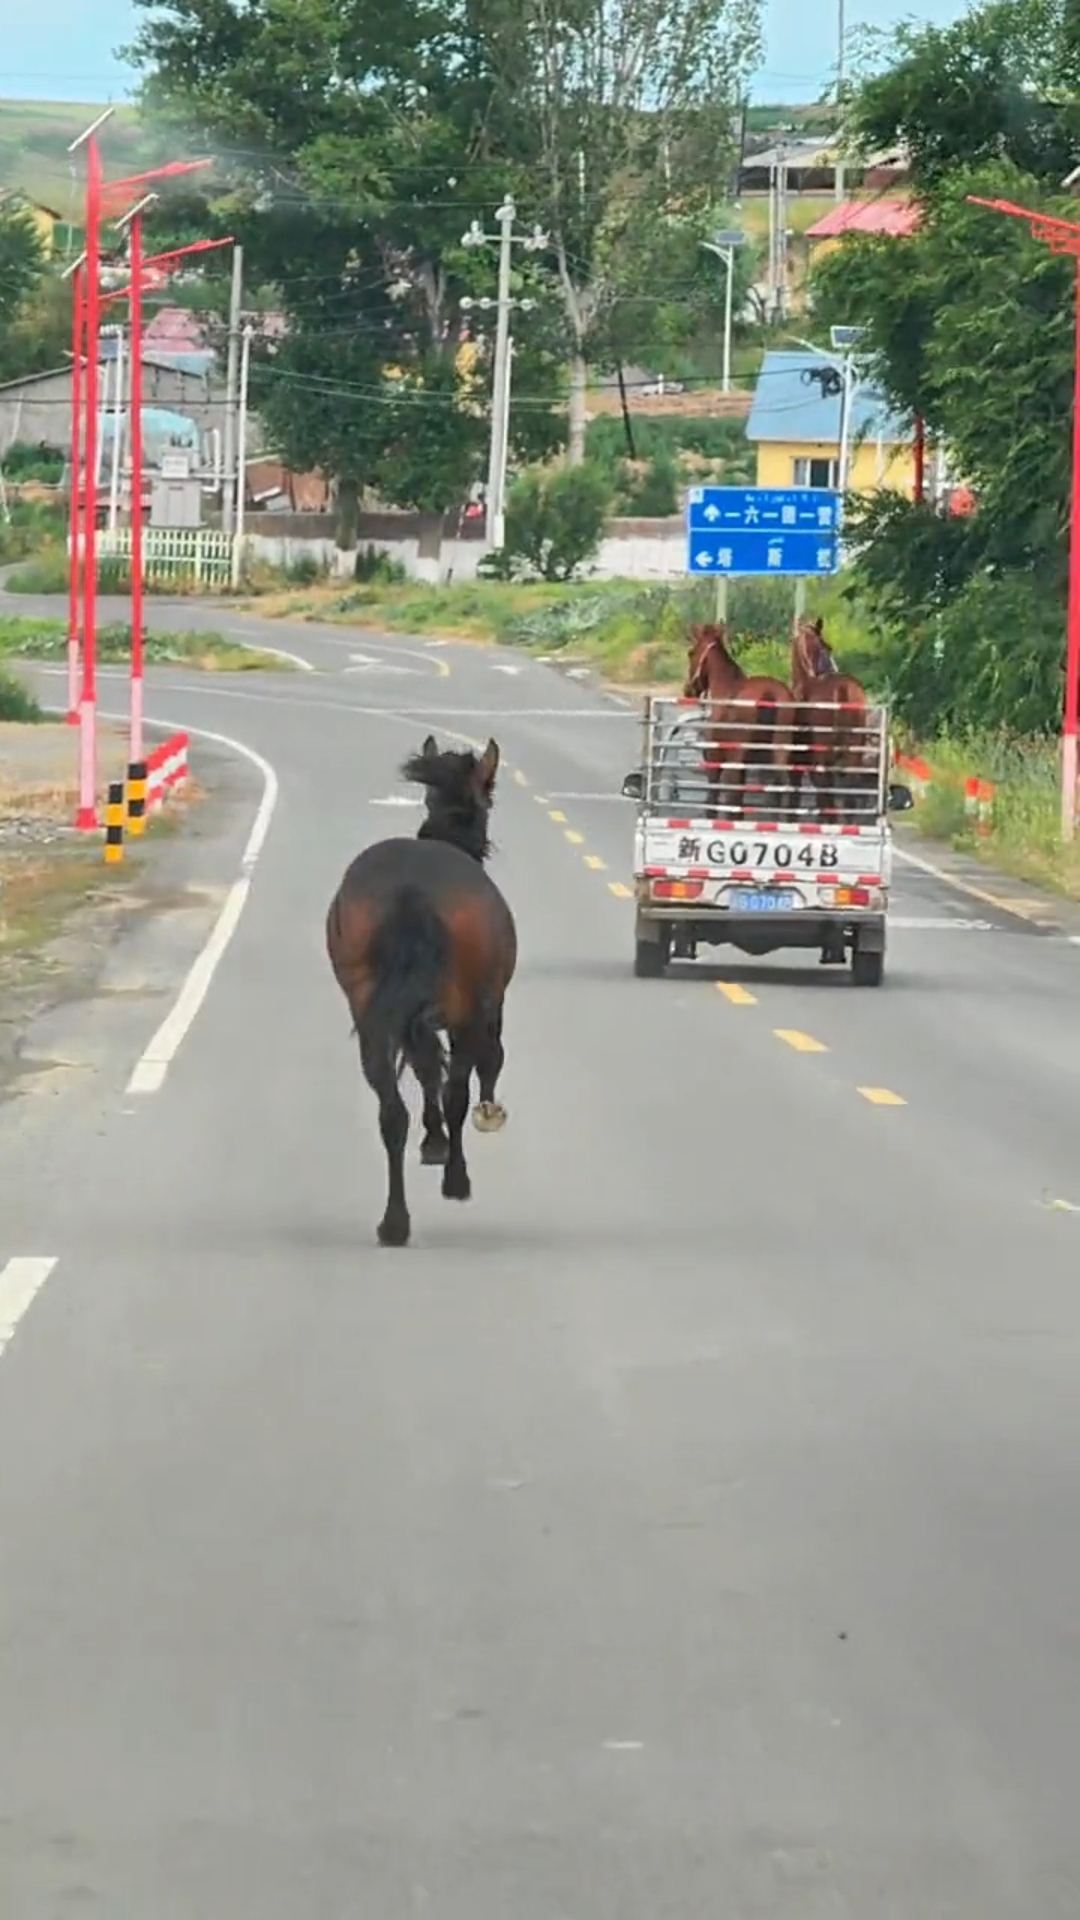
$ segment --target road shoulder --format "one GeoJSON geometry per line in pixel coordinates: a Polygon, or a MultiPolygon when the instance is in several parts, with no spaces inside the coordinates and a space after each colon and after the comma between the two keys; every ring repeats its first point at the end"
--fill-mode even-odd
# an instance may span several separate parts
{"type": "MultiPolygon", "coordinates": [[[[41,746],[23,750],[21,801],[0,809],[0,872],[7,876],[8,936],[0,946],[0,1124],[24,1128],[42,1107],[119,1092],[206,940],[235,876],[261,790],[257,771],[237,755],[204,741],[192,743],[192,779],[185,794],[173,793],[146,836],[126,842],[124,859],[117,867],[104,864],[102,834],[77,835],[70,829],[70,793],[64,785],[47,794],[52,734],[63,731],[67,755],[73,757],[72,735],[65,729],[37,729],[41,746]],[[35,783],[25,778],[34,760],[43,779],[35,783]]],[[[103,763],[119,746],[103,728],[103,763]]]]}

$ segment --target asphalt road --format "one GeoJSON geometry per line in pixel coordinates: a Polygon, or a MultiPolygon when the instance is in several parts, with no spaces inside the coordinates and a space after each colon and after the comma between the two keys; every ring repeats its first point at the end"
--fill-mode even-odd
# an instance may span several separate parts
{"type": "MultiPolygon", "coordinates": [[[[585,685],[506,655],[273,627],[317,671],[270,679],[156,677],[149,712],[241,740],[275,769],[279,795],[236,934],[158,1092],[125,1093],[136,1056],[169,1006],[163,989],[133,1015],[132,1043],[29,1135],[0,1108],[0,1264],[33,1298],[0,1355],[0,1902],[4,1920],[353,1920],[1006,1920],[1080,1914],[1075,1782],[1080,1773],[1080,1160],[1080,948],[910,867],[899,871],[886,986],[872,993],[790,956],[756,964],[722,956],[651,983],[631,978],[630,807],[613,796],[635,748],[635,718],[585,685]],[[493,870],[518,918],[522,962],[507,1003],[506,1131],[467,1137],[474,1201],[448,1205],[410,1144],[411,1248],[375,1247],[385,1176],[376,1118],[321,945],[324,908],[353,852],[412,821],[395,768],[429,729],[502,744],[493,870]]],[[[245,762],[253,816],[263,777],[245,762]]]]}

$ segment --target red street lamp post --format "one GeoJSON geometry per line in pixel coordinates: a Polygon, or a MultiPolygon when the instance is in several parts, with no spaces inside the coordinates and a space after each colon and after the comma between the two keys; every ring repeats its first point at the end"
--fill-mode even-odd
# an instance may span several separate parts
{"type": "Polygon", "coordinates": [[[77,263],[73,272],[73,293],[71,433],[71,468],[70,526],[71,556],[69,574],[69,599],[67,653],[68,675],[68,725],[77,725],[79,721],[79,589],[80,501],[80,451],[81,364],[83,345],[84,312],[83,267],[77,263]]]}
{"type": "Polygon", "coordinates": [[[144,259],[142,252],[142,215],[156,197],[152,194],[145,196],[116,225],[129,228],[129,287],[105,296],[105,300],[129,298],[130,304],[130,387],[129,404],[131,472],[130,520],[131,540],[131,591],[132,595],[129,764],[137,765],[143,761],[144,622],[143,610],[143,542],[142,337],[142,299],[148,270],[169,266],[182,259],[233,244],[232,236],[217,240],[203,240],[144,259]]]}
{"type": "Polygon", "coordinates": [[[1046,243],[1054,253],[1072,256],[1076,263],[1076,300],[1074,366],[1074,392],[1067,629],[1066,676],[1063,717],[1062,760],[1062,839],[1071,842],[1076,832],[1078,764],[1078,728],[1080,711],[1080,224],[1018,205],[1006,200],[967,196],[969,202],[1027,221],[1033,238],[1046,243]]]}
{"type": "MultiPolygon", "coordinates": [[[[100,346],[101,281],[101,231],[103,219],[116,206],[116,195],[130,197],[130,190],[150,180],[186,174],[212,163],[207,159],[191,162],[172,162],[146,173],[104,185],[97,132],[115,110],[108,108],[69,146],[69,154],[85,145],[87,150],[85,250],[80,266],[85,289],[83,308],[86,348],[82,569],[82,682],[78,702],[79,744],[79,795],[75,827],[89,831],[97,828],[96,675],[96,635],[97,395],[100,346]]],[[[71,558],[72,581],[69,598],[77,610],[79,548],[76,519],[71,558]]],[[[73,406],[77,423],[77,398],[74,389],[78,376],[80,322],[76,290],[74,326],[76,350],[73,372],[73,406]]],[[[79,678],[71,658],[78,653],[78,635],[69,631],[69,675],[74,682],[79,678]]],[[[77,494],[77,475],[74,464],[76,437],[73,433],[73,485],[77,494]]],[[[78,291],[80,273],[73,275],[78,291]]]]}
{"type": "MultiPolygon", "coordinates": [[[[98,380],[100,313],[100,236],[102,205],[102,172],[97,132],[113,110],[108,108],[69,148],[69,154],[85,143],[87,150],[85,233],[85,317],[86,353],[83,512],[83,578],[82,681],[79,698],[79,788],[76,828],[93,831],[98,825],[96,805],[96,529],[97,391],[98,380]]],[[[78,569],[78,542],[74,541],[71,565],[78,569]]]]}

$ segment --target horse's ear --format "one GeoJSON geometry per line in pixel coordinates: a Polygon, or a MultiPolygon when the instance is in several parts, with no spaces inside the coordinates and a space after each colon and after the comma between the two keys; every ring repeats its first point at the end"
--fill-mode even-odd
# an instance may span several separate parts
{"type": "Polygon", "coordinates": [[[477,765],[477,772],[484,789],[490,792],[494,784],[500,757],[498,743],[490,737],[485,750],[477,765]]]}
{"type": "Polygon", "coordinates": [[[824,625],[823,616],[819,616],[813,624],[819,638],[824,640],[824,625]]]}
{"type": "Polygon", "coordinates": [[[434,736],[430,733],[423,742],[422,751],[423,758],[430,758],[437,757],[438,751],[437,744],[434,736]]]}

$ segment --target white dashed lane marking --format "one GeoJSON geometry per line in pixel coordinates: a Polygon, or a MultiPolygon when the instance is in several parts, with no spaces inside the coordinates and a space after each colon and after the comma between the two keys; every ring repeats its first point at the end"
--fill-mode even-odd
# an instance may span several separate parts
{"type": "Polygon", "coordinates": [[[10,1258],[0,1270],[0,1355],[12,1340],[20,1322],[57,1263],[56,1256],[24,1256],[10,1258]]]}

